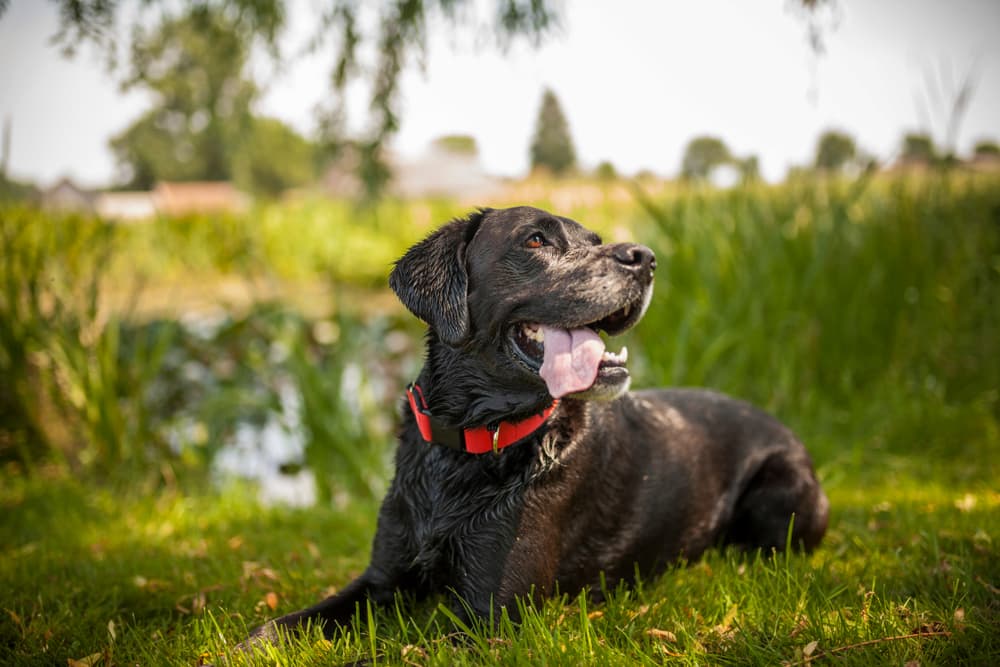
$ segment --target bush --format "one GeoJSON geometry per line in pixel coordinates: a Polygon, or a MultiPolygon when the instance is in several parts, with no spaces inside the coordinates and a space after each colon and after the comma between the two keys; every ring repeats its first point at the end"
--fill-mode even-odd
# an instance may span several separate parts
{"type": "Polygon", "coordinates": [[[794,186],[714,192],[693,192],[665,203],[644,203],[657,224],[647,239],[660,259],[656,293],[645,320],[634,333],[646,364],[643,375],[649,382],[710,386],[740,395],[780,413],[787,410],[803,423],[828,424],[824,437],[832,439],[838,429],[857,434],[859,420],[870,421],[872,439],[855,446],[878,443],[910,449],[909,436],[920,437],[922,454],[945,454],[976,440],[982,446],[998,428],[1000,365],[985,361],[1000,358],[1000,321],[995,304],[1000,303],[1000,193],[990,181],[960,181],[944,176],[915,181],[895,180],[870,184],[806,181],[794,186]],[[911,413],[920,412],[918,433],[896,431],[886,413],[911,413]],[[960,422],[983,435],[969,439],[954,432],[960,422]]]}

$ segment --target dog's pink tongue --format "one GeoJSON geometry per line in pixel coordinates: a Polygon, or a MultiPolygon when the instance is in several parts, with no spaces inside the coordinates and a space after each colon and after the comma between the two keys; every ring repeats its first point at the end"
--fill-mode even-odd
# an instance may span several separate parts
{"type": "Polygon", "coordinates": [[[548,327],[543,325],[544,341],[544,358],[539,373],[546,383],[550,394],[555,398],[571,393],[582,391],[589,388],[596,378],[600,361],[605,349],[603,341],[593,330],[586,328],[568,330],[548,327]]]}

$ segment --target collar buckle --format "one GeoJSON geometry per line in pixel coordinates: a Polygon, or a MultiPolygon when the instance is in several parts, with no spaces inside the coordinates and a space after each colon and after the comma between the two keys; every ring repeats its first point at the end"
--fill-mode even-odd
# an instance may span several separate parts
{"type": "Polygon", "coordinates": [[[492,437],[492,452],[496,455],[499,451],[500,423],[488,426],[487,425],[487,430],[491,433],[492,437]]]}

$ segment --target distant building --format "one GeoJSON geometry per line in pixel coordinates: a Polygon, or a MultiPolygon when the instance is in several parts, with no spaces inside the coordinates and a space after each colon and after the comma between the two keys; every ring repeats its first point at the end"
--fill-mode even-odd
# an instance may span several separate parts
{"type": "Polygon", "coordinates": [[[194,213],[227,212],[237,213],[247,210],[250,199],[228,182],[159,182],[152,192],[136,191],[117,191],[97,192],[82,188],[68,178],[64,178],[41,192],[40,199],[42,207],[51,211],[95,213],[106,220],[133,221],[152,219],[158,215],[175,216],[194,213]]]}
{"type": "Polygon", "coordinates": [[[976,172],[987,172],[992,173],[1000,171],[1000,155],[991,153],[978,153],[965,163],[967,167],[976,172]]]}
{"type": "Polygon", "coordinates": [[[393,167],[393,179],[390,185],[390,191],[402,197],[442,196],[478,199],[496,194],[502,188],[502,180],[485,172],[480,164],[476,153],[452,151],[437,145],[432,145],[422,156],[409,160],[395,159],[393,167]]]}
{"type": "Polygon", "coordinates": [[[146,220],[156,217],[157,211],[152,193],[143,191],[110,191],[97,194],[94,206],[96,212],[102,219],[128,222],[146,220]]]}
{"type": "MultiPolygon", "coordinates": [[[[390,152],[386,157],[392,176],[388,186],[388,193],[405,198],[437,196],[479,200],[496,194],[503,189],[504,183],[501,179],[487,173],[480,164],[476,152],[452,150],[436,142],[421,156],[414,158],[406,158],[390,152]]],[[[345,151],[345,155],[327,171],[323,179],[323,188],[333,196],[353,197],[362,193],[362,185],[356,174],[359,160],[355,151],[345,151]]]]}
{"type": "Polygon", "coordinates": [[[357,175],[361,157],[353,146],[347,146],[327,169],[322,178],[320,185],[323,191],[334,197],[357,198],[363,193],[363,185],[357,175]]]}
{"type": "Polygon", "coordinates": [[[203,181],[201,182],[159,182],[152,192],[152,198],[157,211],[164,216],[175,216],[193,213],[216,212],[243,212],[250,206],[248,197],[236,189],[230,182],[220,181],[203,181]]]}
{"type": "Polygon", "coordinates": [[[79,186],[68,177],[64,177],[52,186],[42,191],[40,198],[42,207],[47,210],[65,212],[93,212],[95,193],[79,186]]]}

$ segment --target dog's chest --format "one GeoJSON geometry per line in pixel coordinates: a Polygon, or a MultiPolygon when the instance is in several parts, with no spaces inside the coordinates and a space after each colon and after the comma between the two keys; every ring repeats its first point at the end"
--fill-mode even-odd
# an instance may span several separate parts
{"type": "Polygon", "coordinates": [[[497,461],[466,455],[455,457],[452,452],[426,450],[402,467],[398,467],[394,484],[400,492],[400,499],[406,508],[407,519],[403,527],[412,553],[411,565],[428,580],[451,579],[462,574],[471,554],[486,551],[500,558],[509,550],[518,523],[528,483],[526,472],[497,465],[497,461]]]}

